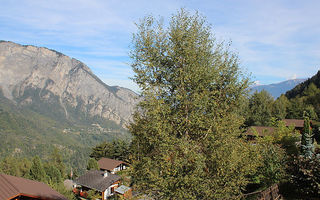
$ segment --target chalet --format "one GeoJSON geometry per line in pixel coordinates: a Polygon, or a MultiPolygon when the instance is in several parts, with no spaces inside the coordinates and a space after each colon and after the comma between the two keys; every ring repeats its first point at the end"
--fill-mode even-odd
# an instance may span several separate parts
{"type": "Polygon", "coordinates": [[[250,126],[244,135],[246,135],[248,140],[252,140],[256,138],[255,137],[259,136],[260,137],[264,137],[268,135],[272,135],[275,129],[273,128],[275,127],[258,126],[251,126],[251,128],[250,126]]]}
{"type": "Polygon", "coordinates": [[[99,193],[101,194],[101,200],[105,200],[109,197],[115,194],[115,189],[119,186],[121,177],[117,175],[109,173],[109,172],[97,170],[90,170],[83,175],[79,177],[74,181],[76,184],[76,188],[74,189],[74,193],[78,194],[83,197],[86,197],[89,190],[94,190],[99,193]]]}
{"type": "Polygon", "coordinates": [[[0,174],[0,200],[35,200],[67,200],[67,198],[62,195],[54,190],[44,183],[23,178],[19,177],[12,176],[4,174],[0,174]]]}
{"type": "Polygon", "coordinates": [[[98,162],[98,163],[100,170],[109,172],[113,174],[118,171],[125,170],[128,165],[128,164],[122,161],[106,158],[101,158],[98,162]]]}
{"type": "Polygon", "coordinates": [[[284,120],[286,126],[294,126],[296,130],[297,130],[301,133],[303,131],[304,125],[304,120],[296,119],[283,119],[283,122],[284,120]]]}

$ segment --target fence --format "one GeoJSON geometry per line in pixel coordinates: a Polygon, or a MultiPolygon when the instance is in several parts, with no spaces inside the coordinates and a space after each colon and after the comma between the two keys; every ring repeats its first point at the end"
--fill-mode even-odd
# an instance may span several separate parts
{"type": "Polygon", "coordinates": [[[281,199],[281,195],[279,193],[279,188],[277,184],[274,185],[262,191],[252,192],[254,193],[245,194],[243,197],[243,199],[248,199],[265,200],[279,200],[281,199]]]}

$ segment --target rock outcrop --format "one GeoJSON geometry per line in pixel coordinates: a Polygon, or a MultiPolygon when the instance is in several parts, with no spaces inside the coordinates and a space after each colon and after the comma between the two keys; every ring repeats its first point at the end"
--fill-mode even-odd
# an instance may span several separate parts
{"type": "Polygon", "coordinates": [[[21,45],[11,42],[0,41],[0,88],[4,96],[20,106],[30,106],[42,103],[59,107],[56,112],[61,111],[63,116],[67,119],[71,118],[71,113],[77,113],[81,112],[88,116],[98,116],[115,122],[118,124],[123,125],[127,123],[131,120],[135,107],[138,102],[138,95],[129,89],[115,86],[112,87],[105,84],[96,76],[92,72],[84,63],[55,51],[45,48],[26,45],[21,45]]]}

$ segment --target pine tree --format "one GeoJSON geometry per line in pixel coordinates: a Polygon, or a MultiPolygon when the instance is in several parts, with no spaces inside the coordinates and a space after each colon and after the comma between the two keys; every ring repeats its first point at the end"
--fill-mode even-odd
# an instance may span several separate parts
{"type": "Polygon", "coordinates": [[[49,164],[52,165],[60,171],[60,174],[63,179],[66,175],[66,168],[64,162],[63,164],[63,159],[61,154],[59,150],[60,149],[55,148],[54,149],[50,156],[49,164]]]}
{"type": "Polygon", "coordinates": [[[307,115],[305,111],[304,116],[304,128],[301,139],[301,152],[303,156],[307,158],[311,158],[313,156],[314,150],[313,141],[313,137],[312,130],[311,130],[309,117],[307,115]]]}
{"type": "Polygon", "coordinates": [[[99,169],[98,163],[95,159],[91,158],[88,160],[87,169],[87,170],[98,169],[99,169]]]}
{"type": "Polygon", "coordinates": [[[133,61],[132,66],[135,73],[133,80],[140,86],[142,99],[139,105],[139,110],[134,116],[134,121],[130,126],[130,131],[133,135],[132,146],[133,151],[132,174],[133,181],[136,187],[156,199],[230,199],[239,198],[242,189],[248,182],[247,175],[255,171],[257,165],[251,160],[255,156],[248,145],[239,138],[240,133],[239,126],[243,123],[243,119],[238,115],[240,102],[247,90],[248,80],[246,76],[242,74],[237,56],[229,50],[229,44],[217,42],[211,32],[211,28],[200,14],[190,15],[186,10],[181,10],[178,14],[173,16],[168,27],[164,26],[162,20],[156,20],[151,16],[144,18],[138,26],[138,33],[134,34],[131,56],[133,61]]]}
{"type": "Polygon", "coordinates": [[[48,178],[45,171],[41,161],[39,157],[37,156],[33,158],[32,163],[30,170],[30,177],[31,179],[43,182],[45,182],[49,179],[48,178]]]}

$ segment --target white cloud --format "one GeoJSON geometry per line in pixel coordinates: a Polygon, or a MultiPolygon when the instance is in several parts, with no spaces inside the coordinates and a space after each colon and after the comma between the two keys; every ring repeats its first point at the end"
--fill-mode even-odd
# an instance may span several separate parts
{"type": "Polygon", "coordinates": [[[223,1],[215,0],[192,1],[182,0],[167,0],[157,1],[137,0],[133,1],[129,0],[118,1],[114,0],[58,0],[54,1],[32,0],[14,0],[2,2],[2,8],[0,14],[0,39],[11,40],[25,44],[32,44],[49,47],[85,62],[98,76],[111,80],[125,80],[132,75],[131,67],[125,63],[129,60],[127,54],[131,39],[131,33],[136,30],[134,24],[140,18],[148,14],[164,16],[167,21],[181,6],[191,10],[199,10],[213,26],[213,31],[220,40],[233,40],[233,48],[237,50],[244,66],[264,84],[273,77],[273,79],[287,79],[296,74],[299,77],[309,77],[316,73],[320,65],[320,55],[319,51],[320,41],[320,19],[319,14],[320,2],[316,0],[305,1],[289,0],[280,1],[276,0],[262,1],[246,0],[242,1],[228,0],[223,1]]]}
{"type": "Polygon", "coordinates": [[[290,80],[297,79],[297,75],[295,74],[294,74],[288,79],[290,80]]]}

